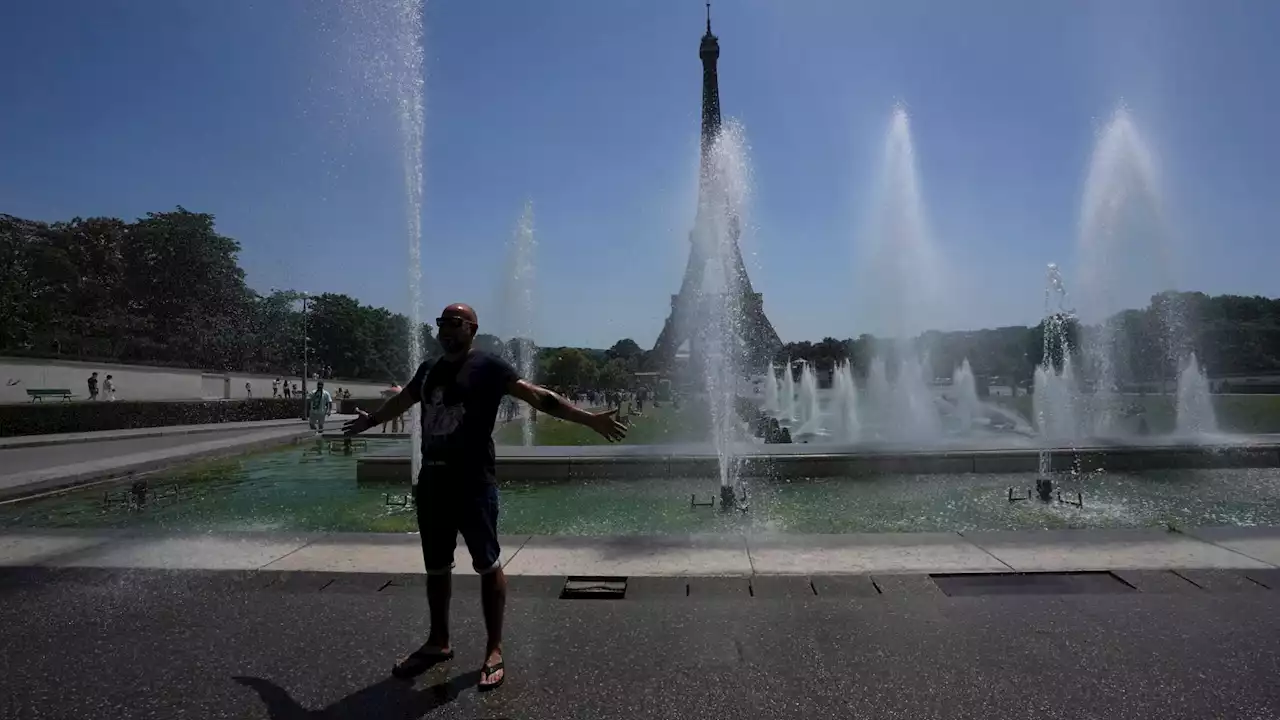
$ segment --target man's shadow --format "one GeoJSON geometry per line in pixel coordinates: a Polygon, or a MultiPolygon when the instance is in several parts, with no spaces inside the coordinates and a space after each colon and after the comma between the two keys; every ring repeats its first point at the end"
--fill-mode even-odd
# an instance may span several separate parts
{"type": "Polygon", "coordinates": [[[476,670],[419,690],[410,683],[390,677],[347,696],[321,710],[308,710],[291,697],[287,691],[267,680],[255,677],[233,676],[233,680],[255,691],[266,706],[271,720],[416,720],[456,699],[461,692],[478,684],[481,672],[476,670]]]}

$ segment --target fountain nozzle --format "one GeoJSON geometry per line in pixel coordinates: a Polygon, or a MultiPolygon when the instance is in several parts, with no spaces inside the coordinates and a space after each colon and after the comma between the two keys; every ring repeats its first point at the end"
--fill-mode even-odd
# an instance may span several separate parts
{"type": "Polygon", "coordinates": [[[1047,477],[1041,477],[1036,479],[1036,493],[1041,501],[1046,502],[1050,502],[1053,497],[1053,483],[1051,478],[1047,477]]]}

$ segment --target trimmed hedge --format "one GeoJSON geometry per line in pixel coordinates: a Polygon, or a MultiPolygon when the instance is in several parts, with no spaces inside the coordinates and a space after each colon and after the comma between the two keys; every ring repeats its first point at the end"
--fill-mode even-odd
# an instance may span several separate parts
{"type": "Polygon", "coordinates": [[[95,401],[69,402],[47,401],[36,403],[0,405],[0,437],[57,433],[87,432],[123,429],[303,418],[303,399],[262,398],[257,399],[202,401],[95,401]]]}

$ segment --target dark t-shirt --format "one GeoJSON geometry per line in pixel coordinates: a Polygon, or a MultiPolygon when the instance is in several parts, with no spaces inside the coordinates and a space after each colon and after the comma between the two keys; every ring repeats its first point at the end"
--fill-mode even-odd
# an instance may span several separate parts
{"type": "Polygon", "coordinates": [[[510,383],[518,379],[518,373],[505,361],[490,353],[472,350],[464,359],[453,361],[443,358],[423,363],[406,389],[421,405],[423,478],[441,475],[491,483],[495,482],[495,452],[492,436],[499,407],[510,383]]]}

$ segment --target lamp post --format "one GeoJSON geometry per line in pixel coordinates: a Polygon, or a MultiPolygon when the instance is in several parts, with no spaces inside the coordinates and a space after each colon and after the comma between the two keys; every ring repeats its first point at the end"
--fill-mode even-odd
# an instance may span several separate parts
{"type": "Polygon", "coordinates": [[[308,375],[308,366],[309,344],[307,318],[307,309],[308,295],[305,291],[301,293],[302,305],[303,337],[304,345],[302,363],[302,383],[303,409],[302,411],[303,419],[307,419],[308,415],[308,387],[307,383],[308,375]]]}

